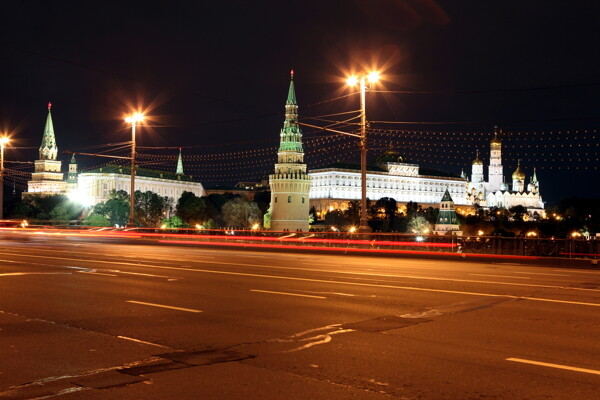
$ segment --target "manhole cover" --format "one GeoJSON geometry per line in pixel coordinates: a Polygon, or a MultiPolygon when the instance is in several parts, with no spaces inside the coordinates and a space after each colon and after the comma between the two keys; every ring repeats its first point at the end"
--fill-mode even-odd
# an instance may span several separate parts
{"type": "Polygon", "coordinates": [[[377,318],[343,325],[343,329],[353,329],[358,331],[373,332],[385,331],[404,327],[412,325],[431,321],[430,319],[418,318],[404,318],[397,316],[386,316],[377,318]]]}

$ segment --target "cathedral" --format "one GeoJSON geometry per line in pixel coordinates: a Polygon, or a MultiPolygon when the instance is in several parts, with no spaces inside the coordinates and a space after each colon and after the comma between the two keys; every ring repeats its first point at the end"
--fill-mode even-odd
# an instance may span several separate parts
{"type": "Polygon", "coordinates": [[[491,208],[495,207],[509,209],[515,206],[524,206],[530,215],[536,213],[541,216],[545,215],[544,205],[540,192],[540,186],[535,169],[526,187],[526,174],[521,170],[520,161],[512,176],[512,184],[508,184],[504,180],[502,161],[502,144],[500,139],[501,131],[498,127],[494,127],[494,136],[490,142],[490,163],[488,167],[488,180],[485,182],[483,161],[479,157],[479,152],[472,164],[471,180],[467,180],[466,191],[466,199],[468,203],[486,208],[491,208]]]}

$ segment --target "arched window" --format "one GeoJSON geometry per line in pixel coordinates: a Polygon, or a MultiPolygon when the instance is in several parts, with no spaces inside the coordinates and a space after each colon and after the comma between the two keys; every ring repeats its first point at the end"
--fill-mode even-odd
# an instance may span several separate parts
{"type": "Polygon", "coordinates": [[[303,195],[302,199],[302,203],[305,203],[305,198],[303,195]]]}
{"type": "Polygon", "coordinates": [[[292,196],[288,196],[288,203],[291,203],[292,201],[292,196]]]}
{"type": "Polygon", "coordinates": [[[275,196],[274,202],[277,203],[277,196],[275,196]]]}

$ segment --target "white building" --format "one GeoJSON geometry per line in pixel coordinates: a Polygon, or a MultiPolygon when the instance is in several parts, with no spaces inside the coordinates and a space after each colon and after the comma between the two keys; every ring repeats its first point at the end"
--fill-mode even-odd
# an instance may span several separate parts
{"type": "Polygon", "coordinates": [[[466,187],[468,202],[485,208],[500,207],[508,209],[519,205],[525,207],[530,214],[537,213],[541,216],[545,216],[544,205],[540,192],[540,184],[537,178],[535,168],[528,185],[525,185],[526,175],[521,171],[520,161],[512,176],[512,184],[510,185],[504,182],[502,159],[502,144],[498,136],[501,132],[500,128],[494,127],[494,137],[490,142],[490,164],[488,168],[488,182],[484,178],[484,166],[478,154],[472,164],[472,171],[471,178],[466,187]]]}
{"type": "MultiPolygon", "coordinates": [[[[131,172],[130,167],[110,165],[77,174],[77,190],[70,195],[86,205],[94,205],[107,200],[112,190],[130,192],[131,172]]],[[[177,173],[136,168],[135,189],[143,192],[150,191],[162,196],[170,197],[175,203],[181,196],[184,191],[193,193],[198,197],[206,195],[202,183],[193,181],[191,176],[184,175],[180,152],[177,173]]]]}
{"type": "MultiPolygon", "coordinates": [[[[384,197],[394,198],[398,203],[416,202],[424,206],[430,206],[437,207],[446,190],[450,193],[455,202],[465,208],[468,204],[466,196],[466,179],[439,172],[421,168],[416,164],[405,163],[396,151],[388,150],[378,161],[377,165],[367,165],[367,196],[370,201],[376,201],[384,197]]],[[[348,208],[348,201],[361,199],[361,182],[360,165],[338,163],[326,168],[309,170],[309,175],[312,179],[310,194],[311,204],[320,215],[332,210],[348,208]]]]}
{"type": "MultiPolygon", "coordinates": [[[[65,194],[74,200],[86,205],[93,205],[107,200],[111,190],[123,190],[130,193],[130,167],[125,167],[110,165],[82,173],[78,173],[74,154],[71,159],[66,178],[61,169],[62,162],[56,159],[58,152],[50,109],[52,104],[48,103],[48,116],[47,117],[42,142],[39,151],[39,160],[35,160],[35,170],[32,174],[32,178],[28,183],[28,191],[23,193],[23,197],[30,195],[48,195],[65,194]]],[[[136,167],[135,189],[143,192],[150,191],[177,201],[184,191],[192,192],[199,197],[205,194],[202,184],[198,182],[194,182],[192,177],[184,174],[181,153],[180,149],[176,172],[156,171],[136,167]]]]}

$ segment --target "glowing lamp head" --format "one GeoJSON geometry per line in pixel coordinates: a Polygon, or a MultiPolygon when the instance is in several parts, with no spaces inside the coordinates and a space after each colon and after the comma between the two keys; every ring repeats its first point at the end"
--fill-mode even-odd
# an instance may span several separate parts
{"type": "Polygon", "coordinates": [[[356,86],[358,83],[358,78],[355,76],[349,76],[351,77],[347,78],[346,82],[348,86],[356,86]]]}
{"type": "Polygon", "coordinates": [[[379,72],[375,71],[371,72],[367,77],[367,78],[370,83],[374,83],[378,81],[380,79],[380,75],[379,72]]]}
{"type": "Polygon", "coordinates": [[[9,143],[10,141],[10,139],[8,137],[4,136],[2,137],[0,137],[0,145],[4,146],[5,145],[9,143]]]}
{"type": "Polygon", "coordinates": [[[355,226],[351,226],[349,229],[350,234],[351,233],[355,233],[357,229],[355,226]]]}
{"type": "Polygon", "coordinates": [[[257,223],[256,223],[252,225],[251,229],[255,231],[259,229],[260,227],[261,226],[257,223]]]}
{"type": "Polygon", "coordinates": [[[126,122],[129,123],[141,122],[144,118],[143,114],[137,112],[129,116],[128,115],[125,119],[126,122]]]}

